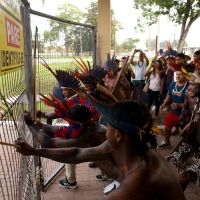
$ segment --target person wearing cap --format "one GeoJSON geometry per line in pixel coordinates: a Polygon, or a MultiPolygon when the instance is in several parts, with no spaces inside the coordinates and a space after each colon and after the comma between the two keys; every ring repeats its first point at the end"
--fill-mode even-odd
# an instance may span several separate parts
{"type": "Polygon", "coordinates": [[[107,140],[101,145],[91,148],[61,148],[63,149],[34,148],[20,138],[15,141],[16,146],[16,151],[24,155],[34,155],[43,157],[66,163],[76,163],[87,162],[93,160],[106,160],[113,159],[121,173],[121,182],[117,189],[107,195],[104,199],[111,200],[120,200],[135,199],[139,200],[156,199],[160,199],[167,200],[172,199],[181,200],[185,200],[184,194],[174,172],[171,169],[166,161],[157,153],[149,149],[148,144],[149,141],[155,148],[155,138],[149,133],[152,125],[152,120],[151,116],[145,107],[145,106],[133,101],[120,101],[109,107],[96,103],[96,107],[106,118],[108,122],[108,128],[106,134],[107,140]]]}
{"type": "Polygon", "coordinates": [[[181,69],[184,71],[176,71],[176,77],[177,81],[176,82],[172,82],[169,88],[168,93],[164,102],[161,106],[161,108],[169,111],[166,116],[165,119],[165,132],[164,139],[159,146],[159,148],[163,148],[171,146],[170,145],[170,140],[172,128],[175,127],[178,131],[178,123],[180,115],[182,110],[185,97],[185,94],[186,90],[188,87],[187,75],[184,69],[181,69]]]}
{"type": "Polygon", "coordinates": [[[199,186],[200,178],[200,172],[199,174],[200,166],[200,156],[199,158],[200,152],[200,110],[200,74],[195,72],[191,76],[188,89],[188,98],[185,100],[182,115],[181,122],[184,122],[185,125],[182,132],[182,138],[180,143],[179,141],[179,146],[177,146],[175,151],[169,156],[168,155],[167,159],[173,162],[179,171],[181,180],[185,189],[190,180],[191,181],[196,182],[199,186]],[[188,121],[188,115],[190,116],[188,121]]]}

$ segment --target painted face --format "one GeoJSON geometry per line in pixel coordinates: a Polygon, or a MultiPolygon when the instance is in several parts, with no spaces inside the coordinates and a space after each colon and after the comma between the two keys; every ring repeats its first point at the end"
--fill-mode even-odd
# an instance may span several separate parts
{"type": "Polygon", "coordinates": [[[178,82],[182,82],[186,80],[186,77],[184,73],[180,71],[177,71],[176,74],[176,78],[178,82]]]}

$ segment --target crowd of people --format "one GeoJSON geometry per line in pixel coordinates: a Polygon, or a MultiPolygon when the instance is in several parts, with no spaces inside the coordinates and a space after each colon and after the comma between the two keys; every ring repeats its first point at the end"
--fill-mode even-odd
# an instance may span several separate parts
{"type": "Polygon", "coordinates": [[[108,59],[104,67],[94,66],[87,66],[81,59],[78,63],[80,71],[58,71],[53,74],[59,83],[59,87],[55,88],[53,99],[43,98],[44,103],[55,108],[54,113],[46,113],[38,112],[38,118],[45,117],[50,121],[55,118],[62,118],[68,122],[68,126],[61,127],[33,121],[29,113],[25,113],[24,119],[32,134],[40,144],[42,148],[33,148],[22,139],[15,140],[17,151],[25,155],[36,155],[66,163],[66,177],[58,183],[63,187],[75,189],[77,187],[75,165],[78,163],[92,161],[91,166],[97,165],[103,173],[97,176],[98,180],[114,179],[112,183],[105,188],[106,199],[127,200],[135,198],[139,200],[152,199],[180,200],[185,199],[184,190],[190,181],[200,182],[200,135],[199,131],[200,99],[200,50],[195,52],[192,58],[181,53],[174,55],[162,55],[156,54],[154,58],[149,60],[143,51],[135,49],[131,57],[122,57],[120,61],[114,56],[108,59]],[[181,135],[182,139],[170,156],[163,158],[153,150],[157,148],[162,149],[170,147],[171,143],[170,139],[175,132],[181,135]],[[161,113],[165,113],[164,121],[165,131],[163,135],[163,140],[158,146],[152,127],[157,121],[161,113]],[[167,161],[172,161],[178,169],[179,175],[172,171],[167,161]],[[134,59],[138,53],[140,59],[134,59]],[[62,89],[64,96],[59,93],[62,89]]]}

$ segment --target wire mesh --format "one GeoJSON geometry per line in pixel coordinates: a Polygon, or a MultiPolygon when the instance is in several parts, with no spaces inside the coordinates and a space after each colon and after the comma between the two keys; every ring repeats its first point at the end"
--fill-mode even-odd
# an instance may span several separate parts
{"type": "MultiPolygon", "coordinates": [[[[92,39],[93,35],[93,31],[91,28],[78,26],[79,25],[69,24],[39,16],[31,15],[32,27],[32,33],[35,32],[36,25],[38,29],[37,54],[37,62],[36,79],[36,95],[39,96],[39,92],[49,97],[49,94],[53,94],[54,87],[58,86],[57,82],[50,72],[41,64],[43,59],[53,70],[60,69],[73,69],[77,66],[74,65],[75,60],[74,59],[75,56],[79,56],[86,61],[93,62],[93,41],[92,39]]],[[[46,187],[49,182],[60,169],[63,168],[63,164],[52,161],[42,158],[42,172],[44,180],[44,187],[46,187]]],[[[53,110],[42,103],[43,102],[37,101],[37,110],[40,110],[44,112],[52,112],[53,110]]],[[[35,36],[33,33],[33,39],[35,36]]]]}
{"type": "MultiPolygon", "coordinates": [[[[2,86],[0,89],[0,107],[1,111],[0,128],[0,141],[2,142],[12,143],[19,137],[23,138],[31,143],[32,139],[31,136],[25,126],[23,120],[23,112],[27,104],[26,98],[25,91],[27,87],[24,80],[23,68],[19,69],[19,70],[6,74],[0,76],[0,85],[2,86]]],[[[15,152],[15,150],[13,147],[9,146],[0,145],[0,199],[8,200],[29,199],[35,199],[35,195],[34,182],[35,184],[34,176],[33,157],[25,157],[15,152]]]]}
{"type": "MultiPolygon", "coordinates": [[[[58,69],[71,69],[75,67],[74,62],[74,56],[80,56],[85,60],[92,62],[92,57],[94,53],[93,38],[94,30],[91,28],[73,24],[69,24],[37,16],[32,19],[32,33],[34,33],[35,25],[37,25],[39,30],[39,35],[37,45],[37,50],[36,65],[32,67],[36,67],[36,96],[37,98],[39,93],[47,95],[53,92],[53,88],[58,84],[52,76],[41,64],[41,58],[45,60],[53,70],[58,69]],[[53,35],[56,31],[57,36],[53,35]],[[57,28],[61,26],[61,30],[57,28]]],[[[25,157],[15,152],[14,148],[10,146],[0,145],[0,199],[7,200],[27,200],[38,199],[39,196],[37,188],[36,177],[38,170],[41,170],[45,182],[44,186],[51,181],[51,180],[63,166],[63,164],[51,161],[47,159],[41,159],[42,164],[41,169],[37,169],[34,156],[25,157]]],[[[29,108],[30,108],[30,100],[27,96],[27,91],[33,94],[32,89],[32,81],[30,77],[27,80],[27,75],[25,71],[30,71],[30,66],[26,66],[26,69],[22,66],[14,71],[0,75],[0,142],[12,143],[19,137],[23,138],[33,146],[33,139],[23,120],[23,112],[29,108]]],[[[47,111],[51,111],[51,109],[45,106],[36,98],[37,102],[36,106],[38,110],[47,111]]],[[[25,61],[30,63],[30,53],[24,55],[25,61]]],[[[26,36],[26,38],[29,38],[28,32],[26,36]]]]}

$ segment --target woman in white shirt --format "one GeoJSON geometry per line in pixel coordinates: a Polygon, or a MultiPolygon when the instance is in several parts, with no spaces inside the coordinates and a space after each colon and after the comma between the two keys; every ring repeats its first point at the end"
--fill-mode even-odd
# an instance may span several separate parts
{"type": "Polygon", "coordinates": [[[163,73],[163,68],[161,60],[156,60],[158,61],[152,61],[150,68],[146,71],[145,75],[147,78],[149,82],[149,88],[147,93],[148,95],[148,108],[150,109],[153,103],[155,102],[156,109],[155,112],[155,116],[158,116],[160,105],[160,99],[161,89],[163,73]]]}

